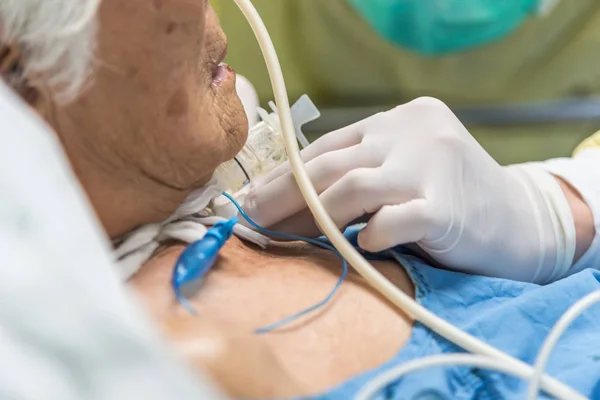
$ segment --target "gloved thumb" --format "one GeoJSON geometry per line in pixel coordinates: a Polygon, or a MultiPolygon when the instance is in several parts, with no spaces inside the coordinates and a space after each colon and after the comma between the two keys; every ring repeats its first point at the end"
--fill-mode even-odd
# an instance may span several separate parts
{"type": "Polygon", "coordinates": [[[415,199],[403,204],[397,205],[388,205],[383,207],[370,219],[365,228],[362,229],[358,236],[358,243],[361,248],[370,252],[379,252],[393,247],[398,245],[417,242],[425,238],[430,226],[431,219],[428,210],[427,201],[423,199],[415,199]]]}

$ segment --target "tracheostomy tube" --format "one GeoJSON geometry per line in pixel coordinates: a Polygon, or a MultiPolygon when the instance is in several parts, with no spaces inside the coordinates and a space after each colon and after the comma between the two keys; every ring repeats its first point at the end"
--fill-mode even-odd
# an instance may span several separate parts
{"type": "MultiPolygon", "coordinates": [[[[243,148],[234,159],[219,166],[215,173],[219,183],[219,189],[233,195],[256,178],[269,172],[287,160],[287,154],[279,118],[277,114],[276,106],[271,102],[272,113],[270,113],[259,107],[257,111],[262,121],[250,128],[247,141],[243,148]]],[[[303,125],[318,118],[321,114],[307,95],[303,95],[291,108],[297,138],[302,147],[307,147],[308,143],[301,129],[303,125]]]]}

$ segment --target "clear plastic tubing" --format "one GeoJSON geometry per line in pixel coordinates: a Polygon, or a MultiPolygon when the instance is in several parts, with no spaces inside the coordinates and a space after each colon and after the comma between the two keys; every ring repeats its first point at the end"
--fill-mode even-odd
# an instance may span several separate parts
{"type": "Polygon", "coordinates": [[[222,190],[234,193],[238,191],[248,183],[257,177],[267,173],[285,161],[287,157],[282,135],[272,126],[267,121],[262,121],[250,129],[247,142],[240,153],[232,160],[219,166],[216,171],[222,190]]]}

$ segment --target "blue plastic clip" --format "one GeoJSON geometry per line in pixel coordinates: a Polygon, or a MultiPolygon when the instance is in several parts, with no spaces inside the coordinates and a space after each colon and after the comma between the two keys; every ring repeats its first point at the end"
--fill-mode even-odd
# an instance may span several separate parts
{"type": "Polygon", "coordinates": [[[183,286],[201,281],[213,266],[220,250],[231,237],[233,233],[233,228],[238,222],[238,218],[234,216],[231,220],[219,222],[209,229],[203,238],[189,245],[180,256],[177,261],[173,272],[172,281],[173,289],[178,300],[188,311],[195,315],[196,313],[192,306],[187,301],[181,290],[183,286]]]}

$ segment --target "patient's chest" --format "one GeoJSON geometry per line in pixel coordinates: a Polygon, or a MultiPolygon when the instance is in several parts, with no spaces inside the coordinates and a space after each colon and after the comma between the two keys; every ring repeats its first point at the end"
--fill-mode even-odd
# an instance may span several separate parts
{"type": "MultiPolygon", "coordinates": [[[[407,340],[410,334],[412,322],[373,292],[361,278],[352,273],[330,304],[299,321],[274,333],[256,336],[257,340],[263,340],[275,353],[286,369],[311,389],[317,391],[327,388],[363,371],[376,367],[393,357],[407,340]]],[[[233,331],[251,333],[254,329],[277,321],[316,303],[325,297],[336,283],[341,273],[341,262],[333,254],[315,249],[299,248],[259,250],[249,246],[234,238],[224,248],[217,263],[195,296],[189,298],[200,316],[218,320],[233,331]]],[[[169,285],[173,266],[183,247],[176,245],[165,249],[145,265],[143,269],[133,278],[131,283],[151,312],[159,317],[172,313],[187,313],[176,301],[169,285]]],[[[407,275],[394,262],[380,262],[375,265],[404,291],[412,295],[413,287],[407,275]]]]}

